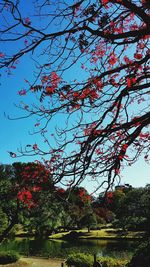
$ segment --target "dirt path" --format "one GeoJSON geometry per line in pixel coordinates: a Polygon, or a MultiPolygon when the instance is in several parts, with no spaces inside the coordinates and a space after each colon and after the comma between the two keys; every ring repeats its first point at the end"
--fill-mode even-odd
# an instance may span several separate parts
{"type": "MultiPolygon", "coordinates": [[[[49,259],[35,258],[21,258],[20,260],[15,263],[5,265],[6,267],[62,267],[62,261],[63,263],[66,261],[62,260],[49,259]]],[[[0,266],[0,267],[4,267],[4,265],[1,265],[0,266]]],[[[65,267],[66,267],[65,263],[64,266],[65,267]]]]}
{"type": "MultiPolygon", "coordinates": [[[[23,261],[28,263],[29,265],[29,267],[60,267],[62,266],[61,263],[65,261],[61,260],[49,259],[31,258],[22,258],[23,261]]],[[[65,267],[65,264],[64,266],[65,267]]]]}

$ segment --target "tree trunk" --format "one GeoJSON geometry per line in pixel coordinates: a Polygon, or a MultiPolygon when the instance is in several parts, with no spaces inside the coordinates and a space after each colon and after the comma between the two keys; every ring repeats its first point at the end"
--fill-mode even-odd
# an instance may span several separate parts
{"type": "Polygon", "coordinates": [[[14,219],[12,219],[11,223],[9,225],[3,232],[0,236],[0,243],[2,243],[2,242],[8,235],[11,230],[17,222],[16,216],[14,219]]]}

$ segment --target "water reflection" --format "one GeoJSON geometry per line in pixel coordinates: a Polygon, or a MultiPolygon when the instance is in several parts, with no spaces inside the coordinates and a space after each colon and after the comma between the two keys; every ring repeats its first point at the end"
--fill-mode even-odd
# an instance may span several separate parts
{"type": "Polygon", "coordinates": [[[122,241],[106,240],[75,240],[71,242],[72,241],[63,241],[35,239],[28,239],[22,238],[12,241],[6,242],[1,245],[1,249],[6,250],[13,250],[17,251],[21,254],[28,256],[32,256],[53,257],[60,257],[64,258],[73,251],[76,252],[92,253],[92,254],[96,253],[97,255],[106,256],[121,257],[125,257],[130,254],[131,255],[134,249],[134,248],[137,244],[137,242],[120,240],[122,241]]]}

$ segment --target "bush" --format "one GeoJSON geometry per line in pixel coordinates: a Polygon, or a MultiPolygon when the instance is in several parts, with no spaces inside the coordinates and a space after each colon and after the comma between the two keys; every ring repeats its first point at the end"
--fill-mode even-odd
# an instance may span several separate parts
{"type": "Polygon", "coordinates": [[[103,267],[125,267],[128,261],[126,260],[114,258],[108,257],[100,257],[102,258],[98,258],[98,262],[100,262],[102,266],[103,267]]]}
{"type": "Polygon", "coordinates": [[[130,267],[149,267],[150,265],[150,241],[144,243],[140,246],[139,247],[133,256],[130,262],[127,266],[130,267]]]}
{"type": "MultiPolygon", "coordinates": [[[[93,255],[81,253],[75,253],[71,255],[70,255],[67,260],[66,262],[68,267],[74,266],[75,267],[93,267],[94,258],[93,255]]],[[[108,257],[101,257],[96,260],[99,262],[100,262],[102,267],[125,267],[128,261],[127,260],[119,259],[108,257]]]]}
{"type": "Polygon", "coordinates": [[[93,256],[88,254],[80,253],[75,253],[77,254],[73,254],[69,255],[66,262],[68,267],[74,266],[77,267],[92,267],[93,263],[93,256]]]}
{"type": "Polygon", "coordinates": [[[5,252],[1,251],[0,254],[0,264],[7,264],[15,262],[18,260],[19,260],[19,256],[18,253],[14,252],[15,251],[11,251],[5,252]]]}

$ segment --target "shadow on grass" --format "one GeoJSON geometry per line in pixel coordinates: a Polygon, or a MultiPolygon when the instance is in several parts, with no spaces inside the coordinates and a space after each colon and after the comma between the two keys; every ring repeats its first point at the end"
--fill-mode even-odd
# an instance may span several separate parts
{"type": "Polygon", "coordinates": [[[63,236],[62,239],[67,240],[72,240],[81,238],[86,236],[90,234],[81,232],[72,231],[71,232],[63,236]]]}

